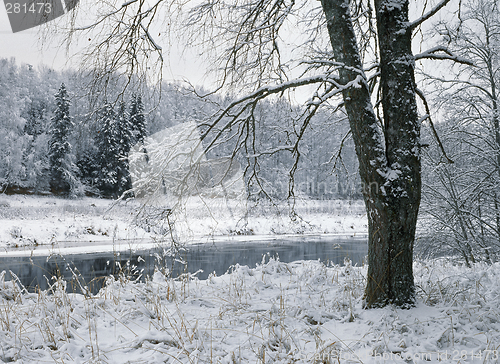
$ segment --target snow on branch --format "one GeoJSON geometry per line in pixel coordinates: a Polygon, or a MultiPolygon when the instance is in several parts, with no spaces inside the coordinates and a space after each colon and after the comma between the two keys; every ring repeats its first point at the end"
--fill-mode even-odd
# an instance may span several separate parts
{"type": "Polygon", "coordinates": [[[448,4],[451,0],[443,0],[439,3],[433,8],[428,12],[413,22],[408,25],[408,30],[412,31],[424,22],[433,16],[440,10],[448,4]]]}
{"type": "Polygon", "coordinates": [[[314,66],[314,68],[325,67],[323,66],[335,67],[335,69],[339,69],[342,68],[363,75],[365,71],[354,67],[350,67],[341,62],[337,62],[329,59],[315,58],[310,59],[312,60],[304,60],[300,62],[301,65],[305,64],[314,66]]]}
{"type": "Polygon", "coordinates": [[[132,0],[122,4],[122,5],[113,11],[110,12],[103,15],[95,22],[85,26],[79,27],[74,28],[73,31],[87,31],[91,29],[95,28],[109,18],[127,9],[132,4],[137,2],[139,0],[132,0]]]}
{"type": "Polygon", "coordinates": [[[474,63],[468,59],[454,54],[444,46],[436,46],[424,52],[415,55],[415,60],[424,59],[447,60],[451,60],[455,62],[471,66],[474,66],[474,63]]]}
{"type": "Polygon", "coordinates": [[[144,32],[146,36],[149,41],[150,45],[152,45],[153,48],[158,54],[161,62],[163,63],[164,59],[163,58],[162,52],[162,48],[155,40],[151,35],[148,28],[146,28],[141,22],[140,26],[144,32]]]}

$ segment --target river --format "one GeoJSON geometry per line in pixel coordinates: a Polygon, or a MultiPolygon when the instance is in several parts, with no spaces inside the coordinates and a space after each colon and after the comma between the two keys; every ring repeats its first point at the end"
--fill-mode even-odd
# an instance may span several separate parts
{"type": "Polygon", "coordinates": [[[68,292],[80,292],[85,289],[95,294],[101,287],[106,277],[122,274],[134,278],[142,279],[152,275],[158,267],[174,277],[188,273],[195,274],[198,279],[206,279],[210,273],[223,274],[233,265],[238,264],[252,267],[271,258],[278,259],[283,262],[290,262],[300,260],[320,260],[327,264],[343,264],[345,258],[349,258],[353,264],[362,265],[366,259],[367,249],[366,238],[360,238],[332,236],[296,236],[290,237],[256,240],[222,241],[190,245],[182,249],[173,249],[169,246],[157,246],[151,249],[121,249],[117,251],[97,252],[88,252],[65,254],[56,253],[36,254],[17,254],[13,252],[0,257],[0,270],[6,271],[6,280],[12,279],[11,271],[16,276],[20,283],[30,291],[47,288],[54,282],[53,277],[64,277],[68,283],[67,288],[68,292]]]}

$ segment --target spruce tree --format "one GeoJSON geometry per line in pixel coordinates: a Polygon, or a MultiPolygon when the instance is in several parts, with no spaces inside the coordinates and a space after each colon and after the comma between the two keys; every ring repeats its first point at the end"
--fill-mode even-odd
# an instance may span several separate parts
{"type": "Polygon", "coordinates": [[[131,177],[129,171],[128,155],[130,151],[133,141],[133,125],[131,124],[131,120],[126,109],[125,103],[121,102],[119,106],[117,117],[118,136],[119,144],[119,159],[117,175],[117,191],[119,195],[132,188],[131,177]]]}
{"type": "Polygon", "coordinates": [[[130,111],[130,123],[133,129],[133,143],[143,143],[146,136],[146,122],[144,114],[144,108],[141,96],[135,94],[132,95],[130,111]]]}
{"type": "Polygon", "coordinates": [[[96,142],[100,155],[99,159],[100,169],[97,182],[99,189],[104,197],[117,197],[119,193],[118,188],[118,173],[120,161],[120,133],[114,110],[112,105],[106,102],[100,114],[100,126],[96,142]]]}
{"type": "Polygon", "coordinates": [[[68,140],[72,129],[74,125],[69,114],[70,102],[64,82],[55,96],[56,100],[56,106],[55,115],[51,118],[49,149],[50,187],[52,194],[63,195],[68,195],[76,188],[78,181],[76,176],[77,168],[73,161],[73,157],[71,153],[71,146],[68,140]]]}

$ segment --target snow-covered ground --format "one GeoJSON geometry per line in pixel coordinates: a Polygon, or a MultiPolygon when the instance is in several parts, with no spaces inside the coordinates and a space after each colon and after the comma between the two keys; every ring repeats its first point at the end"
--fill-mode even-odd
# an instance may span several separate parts
{"type": "MultiPolygon", "coordinates": [[[[228,273],[202,280],[190,275],[174,279],[158,271],[143,282],[133,281],[124,276],[110,277],[97,295],[66,293],[64,280],[53,277],[51,290],[30,294],[17,280],[7,280],[4,272],[0,274],[0,362],[37,363],[377,363],[500,363],[500,264],[487,265],[477,264],[469,269],[444,260],[420,261],[413,264],[418,298],[416,308],[405,310],[390,307],[366,310],[361,307],[367,267],[325,265],[317,261],[301,261],[286,263],[271,259],[253,267],[235,265],[228,273]]],[[[46,197],[0,195],[0,239],[4,252],[22,244],[28,249],[38,244],[63,245],[71,240],[76,250],[95,249],[95,244],[111,245],[120,239],[142,245],[156,238],[153,228],[132,226],[139,205],[133,201],[117,203],[96,199],[68,200],[46,197]]],[[[296,207],[302,218],[293,222],[268,211],[255,212],[243,223],[217,218],[215,213],[207,217],[196,214],[196,206],[186,210],[191,226],[191,236],[197,239],[251,233],[245,240],[261,239],[268,234],[366,234],[366,223],[362,205],[342,202],[303,201],[296,207]]]]}
{"type": "Polygon", "coordinates": [[[26,246],[50,245],[62,242],[75,241],[83,243],[101,241],[106,242],[115,239],[138,239],[149,238],[146,232],[139,228],[130,225],[129,221],[132,219],[133,209],[118,204],[114,206],[113,201],[94,198],[85,198],[72,200],[52,197],[17,195],[12,196],[0,195],[0,248],[26,246]]]}
{"type": "MultiPolygon", "coordinates": [[[[126,241],[138,248],[146,246],[154,240],[160,239],[157,227],[148,224],[155,220],[154,216],[147,223],[142,215],[139,225],[134,223],[139,213],[143,211],[141,203],[133,200],[119,202],[94,198],[85,198],[72,200],[52,197],[30,196],[17,195],[13,196],[0,195],[0,250],[6,250],[17,247],[31,247],[43,245],[58,246],[71,246],[74,253],[76,248],[92,245],[94,249],[111,249],[116,241],[126,241]]],[[[207,201],[200,201],[204,209],[197,205],[189,205],[178,214],[174,230],[177,236],[182,235],[185,241],[199,243],[205,239],[223,238],[228,235],[251,234],[258,239],[262,239],[266,236],[280,234],[333,234],[360,235],[366,234],[367,230],[366,216],[362,202],[332,201],[302,201],[297,203],[297,210],[302,218],[291,221],[287,213],[278,214],[274,209],[261,210],[251,214],[243,220],[225,217],[226,203],[218,204],[214,203],[210,210],[206,209],[207,201]]]]}
{"type": "Polygon", "coordinates": [[[362,298],[366,275],[366,267],[340,266],[326,266],[316,261],[302,261],[287,263],[271,260],[254,268],[235,266],[230,273],[200,281],[195,278],[171,279],[158,272],[144,283],[131,282],[123,277],[117,279],[109,278],[106,286],[96,296],[66,293],[63,280],[54,280],[52,290],[36,293],[27,293],[14,281],[5,282],[0,275],[0,362],[39,363],[339,363],[498,363],[500,346],[500,265],[475,265],[471,269],[453,265],[443,260],[419,262],[414,265],[418,302],[415,308],[406,310],[391,307],[367,310],[362,309],[362,298]]]}

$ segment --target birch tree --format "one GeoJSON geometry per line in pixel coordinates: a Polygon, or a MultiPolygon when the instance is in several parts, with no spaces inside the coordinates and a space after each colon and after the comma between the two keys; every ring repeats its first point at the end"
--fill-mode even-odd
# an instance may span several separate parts
{"type": "Polygon", "coordinates": [[[295,159],[288,173],[290,178],[289,197],[294,193],[293,177],[301,157],[302,143],[317,110],[343,111],[348,118],[356,151],[369,225],[368,272],[365,299],[365,307],[378,307],[390,304],[405,307],[413,305],[415,292],[412,269],[413,250],[415,231],[421,196],[420,126],[422,119],[417,110],[415,77],[415,60],[425,58],[458,59],[443,47],[434,48],[417,55],[413,54],[411,41],[414,33],[427,20],[448,4],[449,0],[440,0],[434,6],[424,7],[418,20],[409,20],[409,0],[323,0],[319,2],[284,0],[201,1],[178,3],[166,0],[132,0],[102,12],[96,21],[83,27],[74,27],[71,35],[85,32],[92,35],[92,47],[86,53],[98,79],[102,80],[115,68],[127,73],[147,69],[147,62],[153,62],[156,67],[164,61],[164,53],[157,35],[179,27],[186,43],[191,46],[199,46],[215,72],[211,79],[217,84],[216,90],[228,93],[234,96],[203,123],[202,138],[208,150],[220,143],[222,137],[231,141],[246,159],[248,180],[258,183],[258,159],[282,150],[287,152],[295,159]],[[302,98],[305,93],[309,95],[287,133],[287,138],[264,151],[255,149],[256,125],[260,122],[254,110],[262,100],[283,97],[302,98]],[[160,17],[162,24],[153,22],[160,17]]]}

